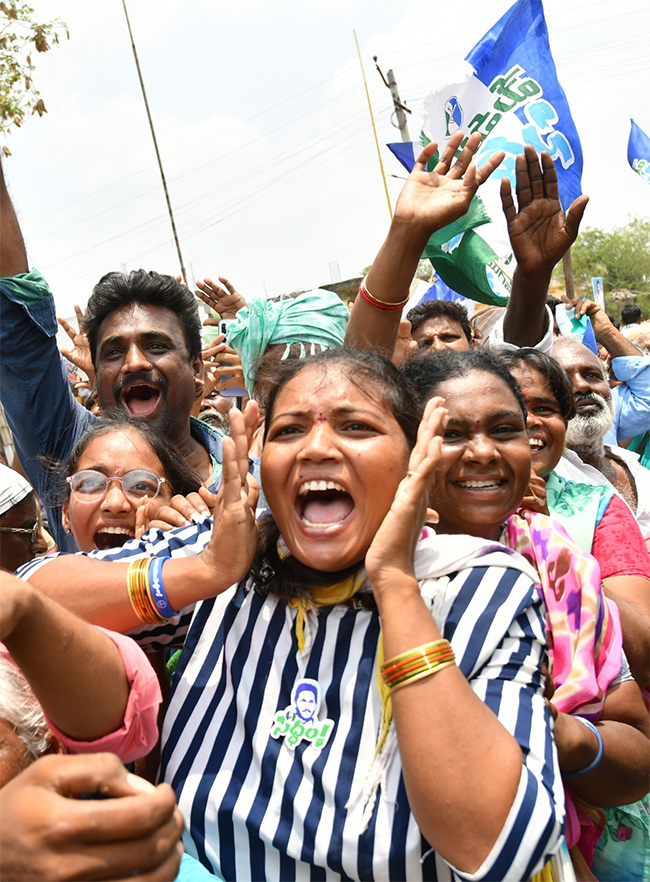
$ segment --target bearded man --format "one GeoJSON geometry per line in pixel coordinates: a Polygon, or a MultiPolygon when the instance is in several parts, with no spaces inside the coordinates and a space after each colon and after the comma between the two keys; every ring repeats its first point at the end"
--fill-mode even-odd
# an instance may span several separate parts
{"type": "Polygon", "coordinates": [[[607,445],[606,439],[616,421],[616,406],[604,367],[596,355],[584,345],[571,338],[557,338],[553,350],[553,356],[567,372],[572,381],[577,414],[568,424],[566,442],[568,448],[554,471],[568,480],[586,481],[590,483],[611,483],[635,514],[646,541],[650,536],[650,471],[640,464],[637,455],[621,447],[607,445]]]}

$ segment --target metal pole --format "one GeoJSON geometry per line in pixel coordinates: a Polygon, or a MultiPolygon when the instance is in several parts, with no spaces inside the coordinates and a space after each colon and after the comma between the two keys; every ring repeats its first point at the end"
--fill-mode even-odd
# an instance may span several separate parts
{"type": "Polygon", "coordinates": [[[176,228],[170,199],[154,128],[139,62],[130,23],[125,0],[122,0],[134,57],[142,92],[155,150],[161,177],[175,244],[180,264],[182,277],[185,285],[188,286],[188,281],[176,228]]]}
{"type": "Polygon", "coordinates": [[[382,159],[374,117],[370,100],[369,93],[357,37],[356,30],[353,30],[355,40],[365,88],[366,94],[376,146],[380,167],[382,177],[388,205],[390,217],[393,218],[393,213],[382,159]]]}

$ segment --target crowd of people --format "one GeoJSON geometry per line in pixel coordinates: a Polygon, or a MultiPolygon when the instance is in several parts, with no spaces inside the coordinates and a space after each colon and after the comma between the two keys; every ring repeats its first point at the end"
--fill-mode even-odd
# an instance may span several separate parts
{"type": "Polygon", "coordinates": [[[553,160],[529,147],[517,158],[515,193],[505,178],[500,193],[516,264],[508,308],[469,315],[461,304],[428,300],[403,315],[419,259],[431,235],[460,218],[504,156],[497,153],[477,168],[472,162],[481,137],[455,134],[439,155],[435,143],[424,148],[404,186],[388,234],[351,308],[323,289],[276,301],[244,298],[226,278],[198,282],[195,295],[173,277],[146,270],[106,274],[94,288],[77,328],[60,319],[72,342],[65,355],[84,371],[93,393],[85,404],[74,396],[58,346],[55,301],[45,279],[30,263],[0,164],[0,397],[15,443],[14,467],[0,466],[0,879],[222,879],[641,880],[650,878],[650,347],[643,315],[627,310],[620,331],[601,306],[579,298],[566,304],[591,323],[599,351],[560,331],[548,289],[553,269],[577,236],[587,197],[562,212],[553,160]],[[199,300],[213,311],[202,329],[199,300]]]}

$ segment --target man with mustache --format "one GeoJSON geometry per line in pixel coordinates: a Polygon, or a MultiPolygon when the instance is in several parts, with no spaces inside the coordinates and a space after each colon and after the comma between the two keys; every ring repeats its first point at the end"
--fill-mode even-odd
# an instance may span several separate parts
{"type": "Polygon", "coordinates": [[[645,539],[650,535],[650,472],[640,464],[637,456],[609,441],[615,423],[617,408],[604,367],[596,355],[587,347],[571,338],[558,337],[554,343],[553,356],[567,372],[572,382],[577,413],[568,425],[566,437],[567,450],[554,470],[567,480],[586,481],[590,483],[611,483],[635,513],[645,539]]]}
{"type": "MultiPolygon", "coordinates": [[[[117,408],[155,423],[184,456],[210,490],[216,490],[220,481],[222,456],[221,432],[189,416],[198,391],[203,385],[203,363],[201,357],[201,325],[195,296],[170,276],[139,270],[127,274],[109,273],[95,286],[84,323],[96,376],[99,404],[104,412],[117,408]]],[[[63,370],[55,338],[58,328],[53,297],[45,280],[36,269],[29,270],[23,236],[6,186],[0,162],[0,398],[14,436],[18,457],[29,479],[48,509],[50,528],[60,551],[76,551],[72,537],[63,531],[60,511],[62,478],[56,465],[66,460],[76,442],[98,418],[75,400],[63,370]]]]}

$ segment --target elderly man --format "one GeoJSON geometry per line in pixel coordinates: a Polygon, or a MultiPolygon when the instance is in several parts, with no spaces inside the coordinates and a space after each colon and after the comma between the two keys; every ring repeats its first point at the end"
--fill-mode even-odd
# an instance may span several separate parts
{"type": "Polygon", "coordinates": [[[37,501],[31,485],[23,476],[7,466],[0,464],[0,569],[12,572],[36,556],[46,552],[47,544],[42,532],[37,501]]]}
{"type": "Polygon", "coordinates": [[[641,466],[637,456],[621,447],[606,445],[607,437],[615,424],[617,409],[613,394],[619,387],[611,389],[603,366],[595,354],[584,345],[570,338],[557,338],[553,352],[554,357],[564,367],[572,381],[577,413],[569,423],[566,438],[568,448],[555,470],[563,478],[597,483],[611,483],[628,504],[637,517],[642,532],[646,541],[650,535],[650,471],[641,466]]]}
{"type": "MultiPolygon", "coordinates": [[[[101,279],[90,298],[85,325],[95,370],[99,402],[103,410],[119,407],[136,417],[154,421],[200,475],[207,488],[216,489],[220,480],[222,453],[220,432],[189,417],[198,389],[203,383],[199,310],[193,294],[170,277],[140,270],[128,274],[110,273],[101,279]]],[[[67,458],[77,440],[98,418],[76,402],[62,368],[56,341],[57,325],[54,300],[46,282],[36,269],[29,270],[23,237],[6,187],[0,163],[0,395],[24,470],[48,510],[51,529],[59,550],[76,550],[72,537],[65,534],[60,521],[61,481],[56,465],[67,458]]]]}

